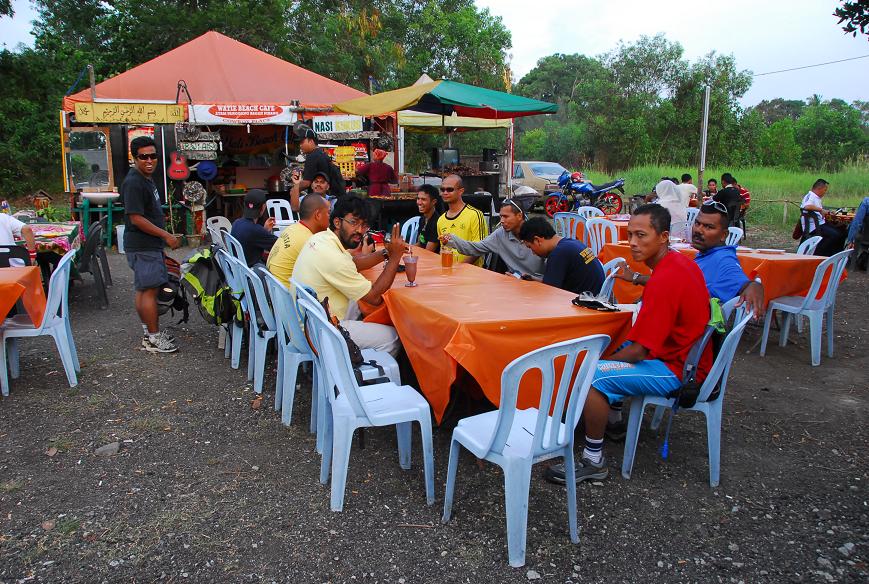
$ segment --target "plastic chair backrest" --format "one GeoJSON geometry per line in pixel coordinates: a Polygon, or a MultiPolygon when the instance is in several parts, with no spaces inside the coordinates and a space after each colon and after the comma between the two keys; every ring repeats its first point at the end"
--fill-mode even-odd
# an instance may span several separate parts
{"type": "Polygon", "coordinates": [[[564,238],[571,239],[576,239],[576,234],[578,223],[584,223],[586,219],[577,213],[569,212],[556,212],[553,218],[556,234],[564,238]]]}
{"type": "Polygon", "coordinates": [[[599,295],[611,301],[613,300],[613,296],[614,278],[616,273],[619,268],[627,264],[625,258],[617,257],[603,265],[605,279],[601,288],[599,295]]]}
{"type": "Polygon", "coordinates": [[[585,226],[587,243],[596,257],[607,243],[618,243],[618,228],[613,222],[608,219],[597,217],[587,219],[585,226]]]}
{"type": "Polygon", "coordinates": [[[206,221],[206,227],[213,227],[227,232],[231,231],[232,225],[231,221],[227,218],[223,216],[215,216],[209,217],[206,221]]]}
{"type": "Polygon", "coordinates": [[[495,426],[487,449],[489,453],[502,454],[513,425],[520,382],[529,371],[536,370],[541,373],[541,392],[530,454],[532,458],[565,446],[571,441],[587,397],[600,355],[610,342],[610,337],[606,335],[592,335],[586,337],[560,342],[530,352],[512,361],[504,370],[501,377],[501,401],[495,426]],[[563,368],[556,386],[556,361],[563,362],[563,368]],[[565,428],[561,432],[562,422],[565,428]]]}
{"type": "MultiPolygon", "coordinates": [[[[295,307],[299,317],[301,335],[305,335],[301,328],[305,322],[305,314],[300,303],[300,299],[305,299],[311,305],[315,306],[316,311],[325,319],[326,315],[325,310],[320,303],[316,295],[309,286],[291,278],[292,289],[295,294],[295,307]]],[[[307,347],[307,339],[305,343],[307,347]]]]}
{"type": "Polygon", "coordinates": [[[275,319],[263,286],[262,280],[243,262],[233,258],[235,268],[242,279],[242,284],[245,295],[248,299],[248,309],[251,319],[255,323],[258,330],[264,325],[269,330],[275,330],[276,326],[275,319]],[[255,317],[261,317],[262,322],[255,317]]]}
{"type": "Polygon", "coordinates": [[[699,207],[687,207],[686,210],[686,220],[692,227],[694,223],[699,212],[699,207]]]}
{"type": "Polygon", "coordinates": [[[580,206],[575,212],[581,216],[586,220],[595,217],[602,217],[606,214],[602,210],[596,207],[588,206],[580,206]]]}
{"type": "Polygon", "coordinates": [[[98,261],[96,257],[96,253],[101,241],[103,233],[103,228],[101,223],[98,222],[91,225],[88,234],[85,244],[82,250],[79,262],[79,271],[86,273],[91,272],[90,262],[94,260],[98,261]]]}
{"type": "Polygon", "coordinates": [[[822,240],[822,236],[813,236],[800,243],[796,251],[797,254],[802,255],[814,255],[816,249],[819,244],[822,240]]]}
{"type": "Polygon", "coordinates": [[[829,308],[835,301],[837,290],[849,256],[853,250],[845,250],[826,259],[817,266],[812,283],[800,308],[801,310],[822,309],[829,308]],[[829,276],[826,288],[822,297],[818,300],[817,296],[828,272],[829,276]]]}
{"type": "Polygon", "coordinates": [[[299,298],[300,307],[306,315],[306,325],[311,328],[312,341],[317,352],[327,381],[326,392],[330,401],[333,405],[337,397],[335,390],[346,396],[348,403],[357,417],[362,418],[370,424],[370,419],[364,401],[360,398],[359,389],[350,361],[346,343],[338,330],[327,321],[324,314],[307,298],[299,298]]]}
{"type": "Polygon", "coordinates": [[[237,259],[247,265],[243,247],[237,239],[228,232],[223,234],[223,239],[226,247],[231,257],[237,259]]]}
{"type": "Polygon", "coordinates": [[[0,267],[10,267],[10,260],[15,259],[22,261],[24,266],[30,266],[31,264],[28,250],[21,246],[12,244],[14,245],[0,245],[0,267]]]}
{"type": "Polygon", "coordinates": [[[413,245],[417,243],[421,218],[420,216],[416,216],[405,221],[401,228],[402,239],[410,245],[413,245]]]}
{"type": "Polygon", "coordinates": [[[221,249],[217,251],[217,257],[218,263],[223,271],[227,282],[235,298],[239,300],[243,311],[248,313],[248,305],[241,274],[237,269],[236,262],[228,250],[221,249]]]}
{"type": "Polygon", "coordinates": [[[305,354],[310,354],[311,352],[302,329],[301,318],[295,302],[289,289],[275,276],[263,268],[259,268],[269,288],[274,310],[276,322],[280,323],[285,330],[290,344],[299,352],[305,354]]]}
{"type": "Polygon", "coordinates": [[[290,202],[283,199],[268,199],[266,205],[269,216],[274,217],[276,222],[283,224],[295,222],[290,202]]]}
{"type": "Polygon", "coordinates": [[[744,231],[738,227],[728,227],[728,235],[725,242],[727,246],[736,246],[742,239],[744,235],[744,231]]]}
{"type": "MultiPolygon", "coordinates": [[[[741,306],[736,313],[736,323],[733,328],[726,336],[712,367],[702,385],[697,400],[699,402],[706,402],[717,385],[721,390],[716,400],[723,399],[730,368],[738,345],[744,330],[749,321],[753,318],[754,312],[746,312],[741,306]]],[[[725,310],[725,321],[729,316],[729,312],[725,310]]],[[[731,311],[735,302],[729,302],[731,311]]]]}
{"type": "Polygon", "coordinates": [[[226,248],[226,245],[223,236],[226,232],[221,229],[217,227],[212,225],[208,225],[207,227],[212,243],[217,245],[222,248],[226,248]]]}
{"type": "Polygon", "coordinates": [[[63,256],[50,276],[48,292],[43,320],[38,328],[42,332],[50,317],[58,316],[64,318],[68,318],[68,299],[69,283],[73,258],[76,256],[76,250],[70,250],[63,256]]]}
{"type": "Polygon", "coordinates": [[[803,229],[801,240],[802,241],[806,239],[819,227],[820,221],[818,212],[812,211],[801,210],[801,219],[800,219],[803,229]]]}

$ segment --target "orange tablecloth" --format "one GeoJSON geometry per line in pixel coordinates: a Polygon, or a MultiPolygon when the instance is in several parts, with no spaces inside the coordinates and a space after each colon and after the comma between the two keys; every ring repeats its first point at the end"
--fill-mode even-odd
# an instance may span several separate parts
{"type": "Polygon", "coordinates": [[[35,326],[41,325],[46,306],[46,298],[43,290],[39,268],[35,266],[27,267],[12,267],[0,268],[0,315],[4,321],[13,306],[21,298],[24,308],[35,326]]]}
{"type": "MultiPolygon", "coordinates": [[[[576,307],[570,303],[576,295],[541,283],[524,281],[469,265],[457,265],[450,269],[441,269],[439,255],[424,250],[419,252],[417,288],[406,288],[406,275],[399,273],[391,290],[386,293],[384,305],[367,316],[366,320],[395,326],[419,381],[420,389],[433,408],[436,419],[439,423],[450,398],[450,390],[460,364],[479,384],[488,400],[497,405],[500,399],[500,377],[503,370],[512,360],[534,349],[560,341],[601,333],[609,335],[618,347],[630,329],[630,313],[604,313],[576,307]]],[[[518,408],[538,406],[539,392],[523,388],[519,393],[518,408]]],[[[374,281],[382,270],[382,265],[367,271],[365,276],[374,281]]]]}
{"type": "MultiPolygon", "coordinates": [[[[628,236],[627,229],[629,220],[610,220],[618,227],[619,240],[627,240],[628,236]]],[[[583,222],[579,222],[576,229],[576,238],[580,241],[585,241],[585,227],[583,222]]]]}
{"type": "MultiPolygon", "coordinates": [[[[737,257],[743,270],[749,278],[760,277],[764,287],[765,299],[767,303],[772,299],[783,296],[806,294],[812,282],[816,268],[826,257],[799,255],[793,253],[773,254],[737,251],[737,257]]],[[[649,275],[650,271],[645,264],[632,260],[629,246],[625,243],[605,245],[598,258],[604,263],[618,257],[625,258],[632,270],[649,275]]],[[[634,303],[641,297],[643,288],[618,279],[615,281],[614,292],[619,303],[634,303]]],[[[689,246],[678,250],[682,253],[694,257],[699,252],[689,246]]]]}

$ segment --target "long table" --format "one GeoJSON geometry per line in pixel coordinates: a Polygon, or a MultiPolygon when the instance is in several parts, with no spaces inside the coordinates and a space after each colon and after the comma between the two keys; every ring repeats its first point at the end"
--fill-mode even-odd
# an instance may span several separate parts
{"type": "MultiPolygon", "coordinates": [[[[792,253],[766,253],[755,251],[743,251],[737,250],[737,257],[743,270],[750,279],[760,276],[764,289],[766,302],[778,297],[806,294],[811,285],[817,266],[827,258],[819,256],[800,255],[792,253]]],[[[629,244],[624,243],[605,245],[598,257],[604,263],[618,257],[624,258],[632,270],[647,275],[651,273],[649,269],[644,263],[635,261],[631,256],[629,244]]],[[[615,295],[619,303],[633,303],[641,297],[643,288],[616,278],[614,288],[615,295]]],[[[678,251],[693,258],[699,253],[693,247],[679,247],[678,251]]]]}
{"type": "Polygon", "coordinates": [[[17,301],[21,299],[25,310],[34,326],[39,326],[42,322],[46,307],[46,299],[43,289],[39,268],[32,266],[25,267],[12,267],[0,268],[0,323],[4,320],[17,301]]]}
{"type": "MultiPolygon", "coordinates": [[[[475,379],[490,402],[498,406],[500,399],[500,377],[503,370],[514,359],[532,350],[557,342],[599,333],[608,334],[612,340],[611,347],[617,347],[625,339],[630,327],[630,313],[606,313],[577,307],[571,304],[575,294],[540,283],[523,281],[467,264],[456,265],[447,269],[441,267],[439,255],[419,249],[417,287],[407,288],[404,274],[397,274],[393,287],[384,296],[384,304],[366,317],[366,321],[393,325],[396,329],[419,381],[420,390],[432,406],[436,420],[440,422],[450,398],[450,390],[460,366],[475,379]]],[[[537,407],[540,394],[530,380],[519,389],[518,408],[537,407]]],[[[382,264],[365,272],[366,277],[374,281],[383,269],[382,264]]]]}

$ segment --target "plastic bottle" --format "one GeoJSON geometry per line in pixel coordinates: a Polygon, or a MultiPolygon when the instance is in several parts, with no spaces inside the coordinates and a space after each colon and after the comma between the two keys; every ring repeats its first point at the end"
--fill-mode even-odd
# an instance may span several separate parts
{"type": "Polygon", "coordinates": [[[0,212],[7,214],[11,214],[11,209],[9,204],[7,200],[3,199],[0,203],[0,212]]]}

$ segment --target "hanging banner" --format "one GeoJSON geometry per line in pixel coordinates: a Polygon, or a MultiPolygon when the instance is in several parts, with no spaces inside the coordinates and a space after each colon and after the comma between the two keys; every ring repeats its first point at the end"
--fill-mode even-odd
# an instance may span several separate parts
{"type": "Polygon", "coordinates": [[[345,115],[329,115],[327,116],[319,116],[315,117],[310,120],[314,131],[319,134],[324,133],[355,132],[361,132],[363,129],[363,119],[361,116],[345,115]]]}
{"type": "Polygon", "coordinates": [[[291,125],[296,121],[297,117],[296,113],[290,110],[290,105],[262,104],[216,104],[212,105],[195,105],[189,106],[189,120],[198,124],[234,125],[261,124],[284,125],[291,125]]]}
{"type": "Polygon", "coordinates": [[[185,110],[184,106],[173,104],[116,103],[105,103],[75,102],[75,117],[77,122],[98,123],[141,124],[173,123],[184,120],[185,110]]]}
{"type": "Polygon", "coordinates": [[[249,133],[245,127],[227,127],[221,129],[221,136],[225,152],[236,154],[247,154],[270,153],[283,148],[285,143],[285,128],[275,127],[251,127],[249,133]]]}

